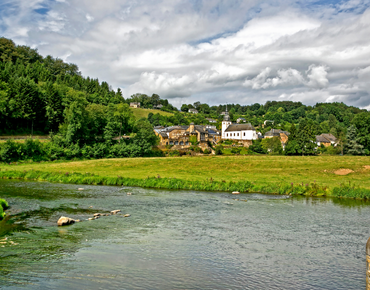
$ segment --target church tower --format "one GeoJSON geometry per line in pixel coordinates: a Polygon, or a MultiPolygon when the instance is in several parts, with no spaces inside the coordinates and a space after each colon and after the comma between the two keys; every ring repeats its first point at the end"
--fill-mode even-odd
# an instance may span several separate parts
{"type": "Polygon", "coordinates": [[[222,139],[225,139],[225,131],[232,123],[230,119],[230,117],[227,110],[227,105],[226,107],[226,111],[224,116],[224,120],[222,122],[222,139]]]}

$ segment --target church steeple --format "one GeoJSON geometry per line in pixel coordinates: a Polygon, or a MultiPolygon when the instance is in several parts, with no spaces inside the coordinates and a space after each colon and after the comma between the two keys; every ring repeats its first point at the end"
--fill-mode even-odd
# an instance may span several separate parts
{"type": "Polygon", "coordinates": [[[230,118],[227,108],[227,104],[226,107],[226,111],[224,117],[224,121],[226,121],[230,122],[230,118]]]}
{"type": "Polygon", "coordinates": [[[232,123],[230,119],[230,118],[227,108],[227,104],[226,106],[226,110],[222,123],[222,138],[225,138],[225,131],[232,123]]]}

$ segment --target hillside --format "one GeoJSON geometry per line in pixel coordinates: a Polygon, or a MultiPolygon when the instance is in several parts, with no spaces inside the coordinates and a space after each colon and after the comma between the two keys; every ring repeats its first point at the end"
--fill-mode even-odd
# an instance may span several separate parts
{"type": "Polygon", "coordinates": [[[149,114],[150,113],[155,114],[159,114],[162,116],[169,117],[175,115],[172,113],[166,112],[158,110],[153,109],[135,108],[131,108],[132,112],[136,119],[145,118],[147,118],[149,114]]]}

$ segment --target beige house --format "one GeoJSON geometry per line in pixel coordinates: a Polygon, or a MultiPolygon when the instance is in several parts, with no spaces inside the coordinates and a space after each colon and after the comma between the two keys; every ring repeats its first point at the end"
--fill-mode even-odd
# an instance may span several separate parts
{"type": "Polygon", "coordinates": [[[320,135],[317,135],[316,138],[316,144],[319,146],[323,145],[326,147],[333,145],[331,146],[337,146],[338,142],[338,139],[333,135],[329,133],[330,134],[326,134],[324,133],[320,135]]]}
{"type": "Polygon", "coordinates": [[[140,108],[140,104],[141,106],[140,102],[131,102],[130,105],[130,107],[135,108],[140,108]]]}

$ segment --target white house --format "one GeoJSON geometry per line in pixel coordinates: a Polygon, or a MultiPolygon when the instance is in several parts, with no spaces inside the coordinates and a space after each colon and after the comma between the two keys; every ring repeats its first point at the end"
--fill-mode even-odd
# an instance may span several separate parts
{"type": "Polygon", "coordinates": [[[192,108],[188,110],[189,113],[198,114],[198,110],[192,108]]]}
{"type": "Polygon", "coordinates": [[[258,135],[255,128],[249,123],[245,124],[233,124],[230,120],[230,118],[227,111],[226,112],[225,116],[224,114],[224,119],[222,122],[222,139],[227,140],[235,140],[240,142],[238,143],[243,143],[244,146],[248,146],[252,144],[252,140],[256,140],[258,139],[258,135]]]}

